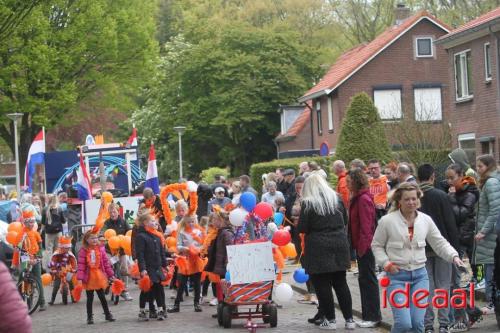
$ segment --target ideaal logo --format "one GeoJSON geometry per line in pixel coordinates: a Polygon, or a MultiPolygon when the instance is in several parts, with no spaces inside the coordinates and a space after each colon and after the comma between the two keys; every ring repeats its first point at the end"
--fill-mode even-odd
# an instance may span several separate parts
{"type": "Polygon", "coordinates": [[[410,308],[410,302],[412,302],[415,307],[422,308],[427,308],[431,303],[434,308],[447,308],[450,306],[455,309],[465,309],[468,303],[467,296],[469,299],[470,307],[474,308],[475,304],[474,284],[471,283],[469,290],[459,288],[452,291],[454,292],[450,295],[449,291],[444,289],[434,289],[434,295],[430,301],[427,300],[430,294],[428,289],[417,289],[410,294],[410,284],[406,283],[404,289],[394,289],[388,294],[387,288],[390,284],[390,278],[386,276],[379,280],[382,288],[382,307],[387,308],[387,300],[392,307],[399,308],[410,308]]]}

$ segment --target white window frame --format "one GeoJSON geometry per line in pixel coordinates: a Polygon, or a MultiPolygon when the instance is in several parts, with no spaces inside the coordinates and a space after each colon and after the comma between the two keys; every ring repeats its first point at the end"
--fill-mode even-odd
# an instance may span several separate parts
{"type": "Polygon", "coordinates": [[[433,87],[429,88],[414,88],[414,98],[415,116],[415,120],[421,122],[435,122],[442,121],[442,94],[441,87],[433,87]],[[438,98],[432,101],[428,98],[424,98],[423,95],[426,92],[431,94],[438,90],[438,98]],[[430,114],[430,110],[422,110],[423,105],[427,102],[433,102],[433,105],[424,105],[427,107],[434,108],[438,109],[438,112],[433,112],[430,114]]]}
{"type": "Polygon", "coordinates": [[[327,109],[328,115],[328,129],[329,131],[333,131],[334,130],[333,123],[333,115],[332,102],[332,98],[331,96],[327,96],[327,103],[328,111],[327,109]]]}
{"type": "Polygon", "coordinates": [[[317,127],[318,135],[322,135],[323,133],[323,129],[321,105],[321,101],[318,100],[316,103],[316,109],[317,127]]]}
{"type": "Polygon", "coordinates": [[[376,89],[376,87],[373,91],[373,101],[376,107],[379,114],[381,120],[384,121],[391,121],[398,120],[402,119],[403,115],[402,106],[402,89],[400,88],[388,89],[376,89]],[[399,110],[395,110],[399,113],[394,116],[396,117],[383,117],[383,116],[385,110],[380,110],[376,103],[376,99],[377,92],[397,92],[395,91],[399,92],[399,101],[397,101],[399,108],[399,110]]]}
{"type": "Polygon", "coordinates": [[[433,58],[434,56],[434,50],[433,37],[431,36],[423,36],[419,37],[416,37],[415,40],[415,52],[416,58],[433,58]],[[430,40],[430,48],[431,54],[429,55],[421,55],[419,54],[418,43],[419,40],[430,40]]]}
{"type": "Polygon", "coordinates": [[[492,80],[491,65],[491,47],[489,42],[484,44],[484,60],[485,76],[485,80],[488,82],[492,80]],[[488,48],[488,53],[487,51],[488,48]]]}
{"type": "Polygon", "coordinates": [[[455,53],[453,59],[454,68],[455,88],[456,101],[460,101],[467,100],[473,98],[473,94],[470,94],[469,80],[467,72],[467,53],[471,53],[471,64],[472,62],[472,56],[471,49],[467,49],[462,51],[455,53]],[[466,88],[463,96],[459,97],[457,89],[458,85],[457,78],[456,57],[459,56],[461,60],[460,62],[461,72],[462,90],[464,87],[463,83],[466,82],[466,88]]]}

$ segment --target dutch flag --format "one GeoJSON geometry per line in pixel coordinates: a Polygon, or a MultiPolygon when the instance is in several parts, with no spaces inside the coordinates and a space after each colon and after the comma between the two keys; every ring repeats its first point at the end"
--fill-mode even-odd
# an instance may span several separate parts
{"type": "Polygon", "coordinates": [[[45,139],[44,130],[42,129],[36,136],[32,144],[29,149],[28,156],[25,168],[24,179],[24,187],[27,187],[27,191],[30,192],[32,191],[32,187],[36,170],[36,165],[44,163],[45,145],[45,139]]]}
{"type": "Polygon", "coordinates": [[[86,168],[85,164],[83,160],[83,155],[81,151],[80,152],[80,166],[78,170],[77,171],[77,183],[74,185],[77,187],[78,191],[78,198],[83,201],[87,200],[92,199],[91,184],[86,168]]]}
{"type": "Polygon", "coordinates": [[[137,135],[137,131],[134,124],[132,133],[127,142],[131,147],[137,146],[138,144],[137,135]]]}
{"type": "Polygon", "coordinates": [[[146,178],[145,187],[148,187],[152,189],[155,194],[159,194],[160,190],[159,189],[159,182],[157,169],[156,162],[155,152],[154,148],[154,144],[151,144],[151,145],[149,153],[149,158],[147,171],[146,178]]]}

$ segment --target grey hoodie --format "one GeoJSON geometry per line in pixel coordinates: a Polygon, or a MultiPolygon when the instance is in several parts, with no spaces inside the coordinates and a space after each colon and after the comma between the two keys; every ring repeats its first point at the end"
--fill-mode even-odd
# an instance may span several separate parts
{"type": "Polygon", "coordinates": [[[455,148],[448,156],[453,163],[455,163],[459,164],[462,168],[466,176],[470,176],[475,178],[477,179],[478,178],[476,172],[472,169],[465,151],[464,150],[460,148],[455,148]]]}

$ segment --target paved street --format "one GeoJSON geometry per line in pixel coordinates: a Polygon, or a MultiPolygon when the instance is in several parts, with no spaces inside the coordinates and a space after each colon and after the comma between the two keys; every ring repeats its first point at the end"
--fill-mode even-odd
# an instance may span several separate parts
{"type": "MultiPolygon", "coordinates": [[[[49,307],[46,312],[38,312],[33,315],[33,325],[35,333],[51,333],[62,332],[66,333],[93,332],[107,332],[111,333],[132,332],[138,333],[142,328],[148,332],[167,332],[171,333],[198,332],[208,333],[224,331],[217,324],[216,319],[210,318],[216,311],[215,307],[204,305],[202,313],[194,313],[192,305],[192,298],[188,297],[181,305],[181,312],[176,314],[170,314],[167,320],[163,322],[154,321],[142,322],[137,322],[138,304],[138,288],[133,284],[130,291],[135,301],[127,302],[122,301],[116,306],[110,305],[112,312],[118,321],[113,323],[105,322],[97,296],[94,302],[95,325],[89,327],[86,323],[85,294],[79,303],[65,306],[61,304],[60,295],[56,301],[56,305],[49,307]]],[[[295,293],[293,301],[283,306],[278,312],[278,327],[274,329],[267,328],[261,328],[257,331],[271,330],[273,332],[318,332],[319,329],[307,323],[307,318],[315,314],[315,307],[311,305],[300,304],[296,301],[302,297],[299,293],[295,293]]],[[[348,273],[348,279],[353,301],[353,309],[356,315],[361,310],[357,277],[351,273],[348,273]]],[[[470,332],[499,332],[494,316],[485,316],[484,321],[475,325],[470,332]]],[[[231,332],[245,332],[245,320],[235,320],[231,332]]],[[[393,321],[390,309],[383,309],[384,326],[389,327],[393,321]]],[[[344,322],[339,310],[337,308],[338,332],[344,332],[344,322]]],[[[365,333],[384,333],[388,331],[380,327],[379,329],[356,329],[365,333]]],[[[166,290],[167,302],[172,303],[171,290],[166,290]]],[[[284,274],[284,280],[293,284],[290,274],[284,274]]],[[[294,284],[295,290],[301,292],[303,285],[294,284]]],[[[52,288],[46,288],[45,291],[48,296],[52,288]]],[[[291,266],[287,271],[292,271],[291,266]]],[[[477,305],[482,306],[483,302],[477,305]]]]}
{"type": "MultiPolygon", "coordinates": [[[[217,308],[206,305],[202,307],[204,312],[196,314],[193,310],[191,297],[187,298],[182,304],[180,313],[170,314],[167,320],[163,322],[154,321],[142,322],[137,322],[138,304],[138,290],[135,285],[132,289],[132,295],[135,299],[130,302],[121,302],[116,306],[111,305],[111,311],[118,320],[113,323],[105,322],[101,307],[97,300],[94,300],[95,324],[89,327],[86,323],[85,296],[82,296],[82,300],[78,303],[65,306],[61,304],[57,304],[48,308],[47,312],[37,312],[33,317],[34,333],[52,333],[61,332],[67,333],[92,332],[107,332],[111,333],[132,332],[139,333],[141,329],[150,332],[167,332],[171,333],[200,332],[208,333],[224,331],[217,324],[216,319],[210,318],[217,308]]],[[[273,332],[302,332],[309,331],[314,332],[320,330],[305,321],[315,313],[315,307],[311,305],[304,305],[297,302],[301,295],[295,293],[293,301],[278,310],[278,327],[274,329],[267,328],[261,328],[257,331],[271,330],[273,332]]],[[[233,321],[232,332],[246,332],[244,326],[245,320],[233,321]]],[[[339,310],[337,311],[339,332],[344,332],[344,322],[339,310]]],[[[363,330],[367,333],[385,332],[382,328],[375,330],[363,330]]],[[[173,302],[170,298],[171,292],[167,290],[168,301],[173,302]]],[[[59,298],[55,303],[62,303],[59,298]]]]}

